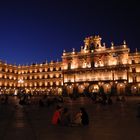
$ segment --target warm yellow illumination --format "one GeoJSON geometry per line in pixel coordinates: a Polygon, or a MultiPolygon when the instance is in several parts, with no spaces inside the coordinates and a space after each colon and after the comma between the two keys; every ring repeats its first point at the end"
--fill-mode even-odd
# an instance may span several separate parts
{"type": "Polygon", "coordinates": [[[51,87],[53,84],[53,82],[50,82],[51,87]]]}
{"type": "Polygon", "coordinates": [[[59,81],[56,81],[56,85],[58,86],[59,85],[59,81]]]}
{"type": "Polygon", "coordinates": [[[19,79],[18,82],[20,84],[24,83],[24,80],[23,79],[19,79]]]}
{"type": "Polygon", "coordinates": [[[42,86],[42,82],[39,82],[39,86],[42,86]]]}
{"type": "Polygon", "coordinates": [[[53,67],[50,67],[50,71],[53,71],[53,67]]]}
{"type": "Polygon", "coordinates": [[[67,52],[63,51],[62,62],[57,60],[57,62],[51,61],[50,63],[46,64],[43,63],[39,64],[36,63],[32,65],[21,65],[23,66],[10,65],[7,63],[0,61],[0,91],[3,93],[14,93],[16,89],[22,87],[27,89],[28,88],[31,93],[40,92],[43,94],[46,93],[48,94],[51,93],[55,95],[59,95],[62,93],[62,89],[63,83],[67,90],[68,94],[73,94],[73,88],[76,87],[78,93],[83,93],[85,88],[89,92],[99,92],[100,87],[104,87],[104,92],[109,93],[111,88],[111,86],[115,85],[118,94],[124,93],[126,87],[128,82],[131,89],[133,93],[137,93],[140,91],[140,87],[136,84],[140,82],[140,65],[139,67],[140,59],[140,54],[136,48],[136,53],[129,53],[129,49],[124,41],[122,45],[116,47],[112,41],[111,48],[107,48],[104,42],[102,46],[102,44],[100,36],[91,36],[84,39],[85,44],[81,48],[80,52],[76,52],[74,47],[71,52],[67,52]],[[92,82],[97,84],[91,85],[92,82]]]}
{"type": "Polygon", "coordinates": [[[45,82],[45,86],[49,85],[48,84],[48,82],[45,82]]]}

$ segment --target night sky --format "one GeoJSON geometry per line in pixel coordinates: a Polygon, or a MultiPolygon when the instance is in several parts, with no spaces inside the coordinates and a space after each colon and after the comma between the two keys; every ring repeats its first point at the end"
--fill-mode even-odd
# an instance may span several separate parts
{"type": "Polygon", "coordinates": [[[43,62],[47,59],[49,63],[52,60],[56,61],[57,57],[61,62],[61,57],[63,50],[70,51],[74,48],[79,51],[85,37],[93,35],[100,35],[102,38],[102,42],[103,40],[109,48],[112,41],[117,45],[122,44],[123,40],[125,40],[131,49],[131,51],[135,51],[135,48],[140,48],[139,44],[140,40],[140,10],[138,0],[131,0],[127,1],[119,0],[68,0],[20,0],[16,1],[12,0],[5,0],[2,2],[0,2],[0,59],[6,61],[10,64],[24,64],[39,63],[43,62]]]}

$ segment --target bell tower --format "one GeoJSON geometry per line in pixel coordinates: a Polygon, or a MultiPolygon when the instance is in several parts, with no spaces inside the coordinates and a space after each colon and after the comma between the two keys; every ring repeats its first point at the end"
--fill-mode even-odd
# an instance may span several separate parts
{"type": "Polygon", "coordinates": [[[84,50],[91,50],[98,49],[102,47],[101,44],[101,38],[98,34],[98,36],[92,36],[85,38],[84,43],[85,43],[84,48],[84,50]]]}
{"type": "Polygon", "coordinates": [[[94,45],[95,49],[101,48],[102,47],[101,44],[101,38],[98,34],[98,36],[94,36],[92,39],[92,41],[94,45]]]}

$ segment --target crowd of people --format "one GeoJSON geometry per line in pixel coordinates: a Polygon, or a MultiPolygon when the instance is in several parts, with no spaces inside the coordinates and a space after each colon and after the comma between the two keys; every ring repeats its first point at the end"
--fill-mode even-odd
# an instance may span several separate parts
{"type": "Polygon", "coordinates": [[[109,104],[111,105],[113,103],[110,95],[103,94],[99,93],[93,93],[88,96],[92,99],[92,101],[95,103],[100,103],[104,105],[109,104]]]}
{"type": "Polygon", "coordinates": [[[77,113],[72,116],[68,108],[64,108],[58,105],[56,108],[56,109],[52,117],[52,124],[55,125],[70,126],[85,126],[89,125],[89,117],[87,112],[84,107],[81,107],[77,113]]]}
{"type": "MultiPolygon", "coordinates": [[[[89,116],[85,108],[84,107],[78,108],[80,109],[76,112],[78,113],[71,113],[70,109],[65,107],[62,107],[64,102],[64,98],[61,96],[47,97],[49,96],[42,96],[38,101],[38,103],[39,107],[43,107],[45,106],[49,107],[51,106],[56,107],[56,109],[52,117],[52,124],[54,125],[71,126],[85,126],[89,125],[89,116]]],[[[109,104],[111,105],[113,102],[111,96],[108,96],[104,94],[100,95],[101,94],[92,94],[94,95],[90,96],[91,100],[95,103],[100,103],[104,105],[109,104]]],[[[29,94],[22,94],[18,96],[20,106],[21,105],[27,105],[31,104],[31,95],[29,94]]],[[[7,94],[3,94],[1,95],[0,96],[0,104],[8,104],[8,102],[9,98],[7,94]]],[[[126,98],[123,96],[116,96],[116,101],[126,102],[126,98]]],[[[137,110],[137,117],[139,117],[140,119],[140,103],[138,103],[137,110]]]]}
{"type": "MultiPolygon", "coordinates": [[[[38,101],[39,108],[40,107],[46,107],[44,106],[48,107],[53,106],[51,107],[56,107],[56,109],[52,117],[52,124],[54,125],[71,126],[83,126],[81,125],[85,126],[89,124],[89,117],[87,112],[86,111],[84,107],[81,107],[73,117],[72,113],[70,113],[70,110],[66,107],[62,107],[64,102],[63,96],[62,98],[61,96],[59,97],[55,96],[55,97],[42,96],[38,101]]],[[[23,94],[19,96],[19,104],[22,105],[29,105],[31,101],[31,97],[32,96],[23,94]]]]}
{"type": "Polygon", "coordinates": [[[40,98],[39,102],[39,106],[42,107],[47,106],[45,107],[49,107],[59,103],[63,103],[64,101],[64,100],[62,96],[59,96],[49,97],[45,95],[41,98],[40,98]]]}

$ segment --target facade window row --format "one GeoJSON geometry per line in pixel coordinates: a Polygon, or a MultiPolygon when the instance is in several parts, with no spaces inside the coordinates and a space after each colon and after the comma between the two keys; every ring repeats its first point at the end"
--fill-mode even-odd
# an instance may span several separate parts
{"type": "MultiPolygon", "coordinates": [[[[102,91],[102,87],[106,93],[114,93],[114,88],[118,89],[116,91],[120,94],[125,92],[125,90],[129,90],[138,93],[140,88],[140,53],[136,51],[135,53],[130,53],[130,50],[124,40],[123,45],[116,46],[112,42],[110,47],[106,47],[105,43],[102,44],[100,36],[92,36],[85,38],[83,47],[81,47],[81,51],[77,52],[74,49],[70,52],[63,51],[62,58],[62,62],[53,62],[49,64],[35,64],[28,66],[14,66],[6,64],[2,62],[0,64],[0,89],[2,88],[4,89],[8,87],[13,87],[18,90],[22,87],[23,89],[28,88],[28,90],[35,89],[33,88],[40,89],[47,89],[52,88],[50,89],[60,88],[60,92],[67,92],[68,94],[72,94],[76,91],[80,93],[84,93],[89,92],[91,93],[96,92],[96,93],[102,91]]],[[[56,92],[54,89],[54,95],[56,92]]]]}

